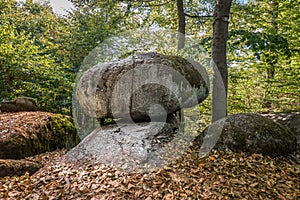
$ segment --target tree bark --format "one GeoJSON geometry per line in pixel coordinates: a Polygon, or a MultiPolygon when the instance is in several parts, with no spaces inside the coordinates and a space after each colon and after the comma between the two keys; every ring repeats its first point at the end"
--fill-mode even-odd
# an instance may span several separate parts
{"type": "MultiPolygon", "coordinates": [[[[275,72],[276,66],[278,62],[278,56],[273,52],[272,51],[271,47],[269,47],[269,51],[267,55],[266,53],[267,59],[266,58],[267,64],[266,84],[264,94],[263,103],[262,107],[265,108],[270,108],[272,107],[271,94],[270,88],[272,87],[272,82],[275,76],[275,72]]],[[[270,24],[273,32],[277,35],[278,31],[278,26],[277,22],[278,18],[278,4],[277,0],[271,0],[269,4],[270,4],[271,9],[269,15],[270,13],[270,24]]]]}
{"type": "MultiPolygon", "coordinates": [[[[178,40],[177,51],[179,51],[185,47],[185,33],[186,25],[184,9],[183,0],[178,0],[176,1],[177,5],[178,25],[178,40]]],[[[182,128],[182,124],[184,124],[184,114],[183,109],[181,109],[175,114],[177,115],[179,119],[178,119],[182,128]]],[[[182,131],[185,129],[181,128],[181,132],[182,131]]]]}
{"type": "Polygon", "coordinates": [[[178,23],[178,44],[177,49],[178,51],[183,48],[184,48],[185,44],[185,26],[186,28],[185,18],[183,2],[183,0],[177,0],[176,3],[177,3],[177,7],[178,23]]]}
{"type": "Polygon", "coordinates": [[[212,107],[212,123],[224,117],[226,117],[227,113],[227,100],[228,80],[228,76],[226,56],[226,44],[228,32],[228,24],[231,4],[233,0],[217,0],[214,13],[213,32],[212,55],[212,60],[211,64],[214,72],[213,81],[212,107]]]}

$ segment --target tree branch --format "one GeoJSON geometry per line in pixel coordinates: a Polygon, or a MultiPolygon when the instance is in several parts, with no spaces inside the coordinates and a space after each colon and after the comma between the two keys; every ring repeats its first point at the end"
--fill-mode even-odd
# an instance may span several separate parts
{"type": "Polygon", "coordinates": [[[144,6],[151,7],[157,7],[165,5],[170,3],[172,1],[168,1],[163,3],[155,4],[150,4],[153,2],[151,0],[149,1],[142,1],[142,3],[146,3],[146,5],[144,6]]]}
{"type": "Polygon", "coordinates": [[[211,15],[199,15],[201,16],[195,15],[191,15],[187,13],[184,13],[185,16],[192,18],[210,18],[214,16],[211,15]]]}

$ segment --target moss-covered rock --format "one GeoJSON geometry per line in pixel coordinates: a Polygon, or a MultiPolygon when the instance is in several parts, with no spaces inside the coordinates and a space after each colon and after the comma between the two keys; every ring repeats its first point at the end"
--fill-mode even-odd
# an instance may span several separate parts
{"type": "Polygon", "coordinates": [[[203,145],[208,145],[217,150],[230,150],[234,152],[257,153],[265,155],[276,156],[288,154],[296,150],[297,142],[295,134],[291,132],[283,126],[266,117],[264,117],[258,114],[234,114],[220,120],[212,124],[203,131],[195,140],[195,144],[200,147],[203,145]]]}
{"type": "Polygon", "coordinates": [[[42,112],[20,112],[18,113],[5,113],[0,115],[0,158],[5,159],[19,159],[49,151],[64,148],[70,148],[79,143],[79,138],[76,130],[70,117],[57,114],[42,112]]]}

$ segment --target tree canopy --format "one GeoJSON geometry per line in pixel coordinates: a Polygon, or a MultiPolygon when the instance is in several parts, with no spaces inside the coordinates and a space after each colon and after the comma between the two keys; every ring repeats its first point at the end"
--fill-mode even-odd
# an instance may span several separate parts
{"type": "MultiPolygon", "coordinates": [[[[54,13],[49,3],[30,0],[22,2],[11,0],[0,1],[0,88],[0,100],[6,100],[21,96],[28,96],[38,99],[39,110],[43,110],[71,114],[72,91],[76,74],[83,60],[89,52],[106,39],[124,31],[140,27],[146,28],[163,28],[176,31],[178,26],[177,5],[176,0],[164,1],[160,0],[142,1],[136,1],[120,0],[116,1],[76,0],[71,0],[75,8],[64,16],[59,16],[54,13]]],[[[263,0],[259,1],[251,0],[247,1],[233,1],[230,14],[227,55],[229,77],[228,92],[228,113],[245,112],[263,112],[299,109],[299,76],[300,67],[299,54],[300,50],[299,19],[300,15],[298,2],[294,1],[263,0]]],[[[196,45],[201,46],[210,54],[212,45],[212,29],[215,1],[209,0],[204,1],[182,0],[185,22],[185,34],[200,41],[196,45]]],[[[205,108],[210,106],[201,105],[205,108]]]]}

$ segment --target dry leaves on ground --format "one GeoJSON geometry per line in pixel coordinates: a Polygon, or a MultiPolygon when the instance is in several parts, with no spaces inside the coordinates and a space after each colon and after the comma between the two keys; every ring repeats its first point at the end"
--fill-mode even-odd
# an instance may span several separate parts
{"type": "Polygon", "coordinates": [[[4,138],[1,137],[7,137],[11,134],[20,134],[29,133],[36,129],[40,127],[40,125],[47,122],[48,118],[52,115],[51,113],[43,112],[20,112],[16,113],[1,113],[0,116],[0,140],[4,138]]]}
{"type": "Polygon", "coordinates": [[[201,159],[197,158],[195,152],[188,152],[181,159],[162,169],[153,172],[130,174],[98,164],[81,165],[81,166],[68,164],[61,161],[61,157],[64,151],[58,151],[44,154],[29,159],[34,160],[40,160],[40,162],[48,163],[45,167],[32,176],[26,175],[19,177],[6,177],[0,180],[0,197],[10,199],[106,199],[163,199],[167,200],[176,199],[300,199],[300,167],[299,160],[292,160],[281,158],[272,158],[254,154],[249,156],[227,152],[214,152],[208,157],[201,159]]]}

